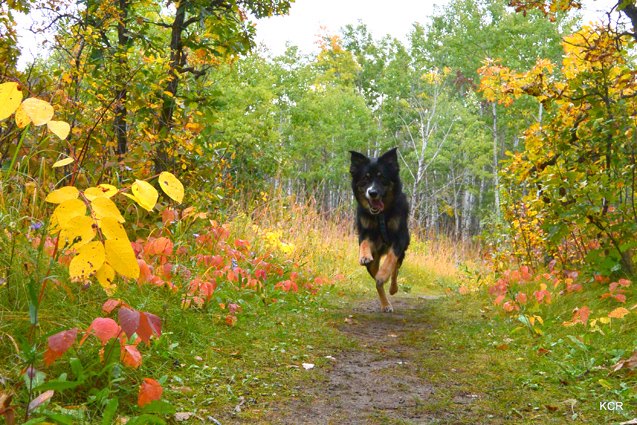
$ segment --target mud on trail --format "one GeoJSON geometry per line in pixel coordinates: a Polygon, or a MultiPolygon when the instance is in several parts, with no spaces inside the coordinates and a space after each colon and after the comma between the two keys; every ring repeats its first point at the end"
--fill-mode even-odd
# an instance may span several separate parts
{"type": "Polygon", "coordinates": [[[351,307],[337,328],[352,340],[354,348],[340,352],[335,357],[331,368],[324,372],[317,371],[317,383],[311,388],[304,389],[301,396],[275,409],[272,423],[291,424],[402,424],[457,423],[467,405],[472,403],[480,396],[459,391],[454,397],[448,407],[440,406],[436,396],[437,388],[427,380],[428,371],[421,360],[437,349],[425,335],[430,334],[441,322],[430,320],[430,306],[437,301],[432,297],[404,298],[393,299],[394,313],[381,313],[376,300],[351,307]]]}

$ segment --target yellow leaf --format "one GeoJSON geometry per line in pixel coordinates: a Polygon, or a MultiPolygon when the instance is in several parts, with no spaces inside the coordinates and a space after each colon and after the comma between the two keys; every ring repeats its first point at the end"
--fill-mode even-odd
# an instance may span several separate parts
{"type": "Polygon", "coordinates": [[[49,122],[52,118],[54,114],[54,109],[50,103],[40,99],[34,98],[28,98],[22,102],[22,108],[26,114],[31,120],[35,126],[43,125],[49,122]]]}
{"type": "Polygon", "coordinates": [[[74,162],[75,160],[74,158],[68,157],[61,160],[55,162],[52,166],[52,168],[56,168],[65,166],[70,164],[74,162]]]}
{"type": "Polygon", "coordinates": [[[152,185],[145,181],[140,180],[136,180],[133,184],[131,188],[133,193],[134,198],[139,205],[146,210],[151,211],[154,207],[157,201],[158,197],[158,192],[152,185]]]}
{"type": "Polygon", "coordinates": [[[25,112],[21,104],[16,111],[15,114],[15,120],[18,127],[19,128],[23,128],[27,126],[27,125],[31,123],[31,120],[25,112]]]}
{"type": "Polygon", "coordinates": [[[108,295],[112,295],[115,291],[116,287],[117,286],[113,283],[115,278],[115,272],[113,268],[109,264],[105,262],[102,266],[96,273],[96,277],[99,283],[103,288],[108,295]]]}
{"type": "Polygon", "coordinates": [[[99,226],[103,234],[106,239],[115,239],[124,240],[130,243],[129,239],[126,232],[124,228],[115,218],[109,217],[104,217],[100,222],[99,226]]]}
{"type": "Polygon", "coordinates": [[[166,172],[162,172],[159,176],[159,184],[162,190],[172,199],[181,204],[184,196],[184,188],[182,184],[172,173],[166,172]]]}
{"type": "Polygon", "coordinates": [[[23,97],[19,84],[14,82],[9,82],[0,84],[0,120],[4,120],[13,114],[17,109],[19,107],[23,97]]]}
{"type": "Polygon", "coordinates": [[[51,222],[53,232],[63,229],[68,227],[70,221],[77,217],[86,215],[86,204],[79,199],[70,199],[61,203],[55,208],[51,222]]]}
{"type": "Polygon", "coordinates": [[[47,128],[62,140],[65,140],[68,136],[70,132],[70,126],[67,122],[61,121],[51,121],[53,120],[47,122],[47,128]]]}
{"type": "Polygon", "coordinates": [[[66,227],[62,229],[59,236],[58,245],[60,249],[67,247],[72,247],[76,249],[90,242],[96,236],[96,229],[94,225],[95,224],[93,218],[89,216],[79,216],[71,220],[66,227]]]}
{"type": "Polygon", "coordinates": [[[610,322],[610,318],[606,317],[602,317],[598,319],[600,323],[605,324],[609,324],[610,322]]]}
{"type": "Polygon", "coordinates": [[[116,220],[121,223],[125,222],[125,220],[121,214],[115,203],[108,198],[104,197],[97,197],[91,201],[91,205],[93,212],[98,220],[101,220],[106,217],[110,217],[116,220]]]}
{"type": "Polygon", "coordinates": [[[610,318],[615,318],[619,319],[624,317],[625,315],[629,314],[629,310],[623,307],[619,307],[609,313],[608,316],[610,318]]]}
{"type": "Polygon", "coordinates": [[[135,279],[139,278],[140,271],[138,263],[131,245],[128,240],[114,239],[107,239],[105,242],[106,261],[111,265],[116,272],[123,276],[135,279]]]}
{"type": "Polygon", "coordinates": [[[90,187],[84,190],[84,196],[90,201],[91,201],[99,197],[103,197],[110,198],[115,195],[118,191],[117,187],[107,184],[101,184],[96,187],[90,187]]]}
{"type": "Polygon", "coordinates": [[[71,261],[69,268],[69,272],[72,280],[84,280],[94,274],[103,266],[105,259],[105,248],[100,241],[93,241],[79,248],[75,257],[71,261]]]}
{"type": "Polygon", "coordinates": [[[78,197],[79,193],[78,189],[73,186],[66,186],[55,190],[47,195],[45,201],[50,203],[59,204],[63,202],[71,199],[75,199],[78,197]]]}

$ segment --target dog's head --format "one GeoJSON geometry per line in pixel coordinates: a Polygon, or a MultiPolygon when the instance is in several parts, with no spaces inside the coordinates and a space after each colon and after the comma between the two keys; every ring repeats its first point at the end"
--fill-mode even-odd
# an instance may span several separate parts
{"type": "Polygon", "coordinates": [[[360,205],[374,215],[381,213],[390,206],[393,201],[394,193],[400,191],[399,168],[397,154],[397,149],[393,148],[378,158],[370,158],[360,153],[351,150],[351,162],[350,171],[352,178],[352,187],[356,198],[360,205]]]}

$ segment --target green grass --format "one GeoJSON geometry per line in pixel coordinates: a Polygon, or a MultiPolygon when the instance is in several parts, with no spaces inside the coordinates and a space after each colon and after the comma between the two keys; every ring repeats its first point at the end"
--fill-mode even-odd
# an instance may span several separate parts
{"type": "MultiPolygon", "coordinates": [[[[68,380],[75,379],[70,360],[74,358],[94,375],[77,389],[57,391],[50,403],[42,407],[49,412],[70,414],[76,423],[100,423],[108,399],[119,398],[118,415],[131,417],[141,413],[136,406],[138,385],[146,376],[159,380],[164,388],[163,397],[176,412],[188,412],[205,421],[210,417],[225,423],[251,423],[265,420],[272,409],[302,395],[304,387],[320,385],[315,376],[303,369],[303,363],[314,363],[318,370],[329,369],[327,356],[358,347],[337,329],[357,302],[376,300],[376,290],[364,267],[359,266],[354,235],[328,235],[327,239],[307,231],[291,241],[301,247],[303,236],[310,240],[298,260],[318,274],[343,274],[333,285],[324,287],[317,295],[278,293],[276,302],[253,291],[220,286],[213,299],[204,309],[181,309],[180,295],[149,285],[122,285],[122,297],[134,308],[155,313],[164,319],[162,336],[148,346],[140,345],[144,363],[137,369],[114,367],[105,371],[99,359],[100,344],[92,337],[79,349],[73,349],[49,368],[43,367],[41,357],[48,335],[74,326],[84,330],[94,317],[103,316],[101,305],[109,297],[96,285],[86,287],[66,281],[64,267],[54,265],[52,272],[59,282],[49,281],[39,313],[39,325],[31,328],[27,286],[35,268],[47,269],[46,258],[37,263],[37,252],[21,242],[15,250],[10,282],[0,287],[0,356],[7,361],[0,362],[1,391],[13,394],[17,417],[21,418],[30,395],[23,376],[30,359],[35,361],[36,369],[50,380],[65,374],[68,380]],[[242,307],[235,326],[226,325],[226,312],[219,304],[236,303],[242,307]],[[312,248],[321,254],[313,257],[312,248]]],[[[558,297],[549,306],[531,307],[523,314],[543,316],[540,336],[518,320],[519,313],[507,315],[482,292],[427,301],[426,310],[414,312],[411,319],[423,323],[422,328],[409,330],[401,342],[419,350],[420,377],[435,386],[435,393],[418,407],[440,417],[440,423],[617,423],[637,416],[635,409],[637,379],[632,371],[611,372],[613,364],[630,356],[637,345],[635,313],[602,326],[599,333],[580,325],[565,327],[561,323],[571,319],[573,308],[588,304],[592,311],[591,318],[601,317],[620,304],[599,298],[604,288],[592,286],[584,292],[558,297]],[[623,402],[623,411],[600,410],[600,402],[623,402]]],[[[399,276],[400,295],[414,296],[446,294],[449,288],[458,288],[460,276],[454,251],[439,244],[414,242],[399,276]]],[[[4,238],[1,259],[6,274],[9,248],[4,238]]],[[[630,306],[635,294],[632,286],[627,294],[630,306]]]]}
{"type": "Polygon", "coordinates": [[[429,315],[433,332],[413,332],[404,342],[408,344],[420,344],[427,347],[422,357],[423,376],[438,388],[434,396],[423,408],[433,411],[446,410],[455,414],[457,423],[475,423],[476,418],[484,418],[477,423],[615,423],[635,418],[636,380],[634,374],[623,371],[611,374],[611,366],[621,357],[629,356],[635,346],[634,320],[630,319],[607,330],[605,335],[589,332],[580,325],[580,329],[563,327],[559,319],[545,321],[543,336],[534,335],[514,317],[506,317],[487,305],[488,300],[481,296],[454,296],[429,304],[429,315]],[[623,411],[600,410],[600,402],[623,402],[623,411]],[[469,404],[459,404],[454,400],[460,393],[476,396],[469,404]]]}

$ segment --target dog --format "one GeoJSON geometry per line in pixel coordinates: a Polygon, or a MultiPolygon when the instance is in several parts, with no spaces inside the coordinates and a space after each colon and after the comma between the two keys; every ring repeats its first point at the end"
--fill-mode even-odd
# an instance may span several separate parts
{"type": "Polygon", "coordinates": [[[396,147],[377,158],[370,158],[356,151],[351,151],[351,161],[350,172],[352,179],[352,188],[357,203],[356,224],[359,240],[359,264],[365,266],[370,274],[375,280],[382,312],[394,312],[385,292],[384,283],[391,279],[389,292],[392,296],[398,291],[397,280],[398,273],[410,241],[408,226],[409,205],[406,196],[402,191],[396,147]],[[381,256],[385,258],[381,266],[381,256]]]}

